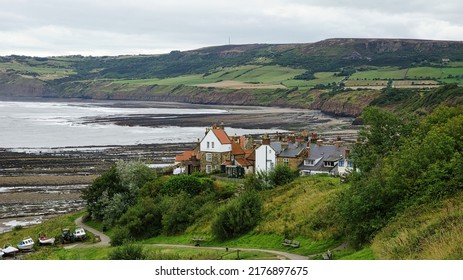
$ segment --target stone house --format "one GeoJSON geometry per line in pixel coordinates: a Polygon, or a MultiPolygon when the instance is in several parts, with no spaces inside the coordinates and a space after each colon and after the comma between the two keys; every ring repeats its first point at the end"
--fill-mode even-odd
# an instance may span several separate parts
{"type": "Polygon", "coordinates": [[[230,160],[230,154],[232,150],[232,142],[227,134],[224,129],[222,124],[219,128],[215,125],[211,128],[206,128],[206,134],[200,142],[200,161],[201,171],[208,173],[210,173],[215,170],[221,170],[224,162],[230,160]]]}

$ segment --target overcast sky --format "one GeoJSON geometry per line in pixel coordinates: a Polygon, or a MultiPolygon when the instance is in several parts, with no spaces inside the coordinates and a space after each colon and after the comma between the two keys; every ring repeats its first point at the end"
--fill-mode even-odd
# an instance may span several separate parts
{"type": "Polygon", "coordinates": [[[264,43],[308,43],[330,38],[346,37],[363,38],[403,38],[453,40],[463,41],[463,0],[420,1],[414,0],[385,0],[381,1],[363,0],[342,1],[338,0],[209,0],[106,0],[0,0],[0,56],[13,54],[41,56],[78,54],[87,55],[153,54],[164,53],[174,50],[186,50],[209,46],[229,44],[229,37],[232,44],[264,43]]]}

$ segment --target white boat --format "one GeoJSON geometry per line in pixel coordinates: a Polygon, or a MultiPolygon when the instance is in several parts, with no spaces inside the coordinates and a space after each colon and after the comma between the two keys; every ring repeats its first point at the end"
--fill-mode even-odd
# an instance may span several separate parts
{"type": "Polygon", "coordinates": [[[5,256],[8,255],[13,255],[20,250],[18,250],[18,249],[14,247],[9,244],[5,244],[3,249],[0,249],[0,250],[5,256]]]}
{"type": "Polygon", "coordinates": [[[55,241],[55,238],[53,237],[50,238],[46,237],[39,237],[38,242],[39,245],[54,245],[55,241]]]}
{"type": "Polygon", "coordinates": [[[81,240],[85,240],[86,238],[86,233],[84,229],[82,228],[76,228],[73,234],[75,239],[81,240]]]}
{"type": "Polygon", "coordinates": [[[32,249],[34,245],[34,241],[29,237],[25,238],[17,245],[17,246],[19,250],[30,250],[32,249]]]}

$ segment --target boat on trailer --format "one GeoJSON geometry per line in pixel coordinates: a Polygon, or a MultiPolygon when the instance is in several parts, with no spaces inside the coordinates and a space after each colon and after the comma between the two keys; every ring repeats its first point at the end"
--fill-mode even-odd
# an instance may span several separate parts
{"type": "Polygon", "coordinates": [[[23,251],[27,250],[31,250],[35,244],[31,237],[26,237],[17,245],[18,249],[23,251]]]}
{"type": "Polygon", "coordinates": [[[43,245],[54,245],[55,241],[55,238],[54,237],[48,238],[50,237],[39,237],[38,242],[38,244],[42,246],[43,245]]]}
{"type": "Polygon", "coordinates": [[[19,250],[11,245],[11,244],[8,243],[4,245],[3,249],[0,249],[0,250],[4,256],[9,256],[13,255],[14,256],[19,250]]]}
{"type": "Polygon", "coordinates": [[[55,237],[47,237],[44,233],[40,233],[39,236],[37,244],[41,246],[44,245],[54,245],[55,241],[55,237]]]}

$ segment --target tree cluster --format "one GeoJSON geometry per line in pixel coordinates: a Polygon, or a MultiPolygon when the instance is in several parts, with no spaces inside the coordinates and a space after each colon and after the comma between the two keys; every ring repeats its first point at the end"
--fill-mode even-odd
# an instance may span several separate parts
{"type": "Polygon", "coordinates": [[[432,113],[419,122],[397,117],[391,113],[374,108],[367,109],[362,116],[367,127],[361,131],[361,142],[355,146],[354,162],[361,172],[352,175],[352,184],[340,196],[337,201],[337,209],[343,229],[343,233],[353,244],[360,245],[371,241],[372,237],[394,217],[409,207],[427,203],[437,203],[463,190],[463,114],[463,106],[452,107],[440,106],[432,113]]]}

